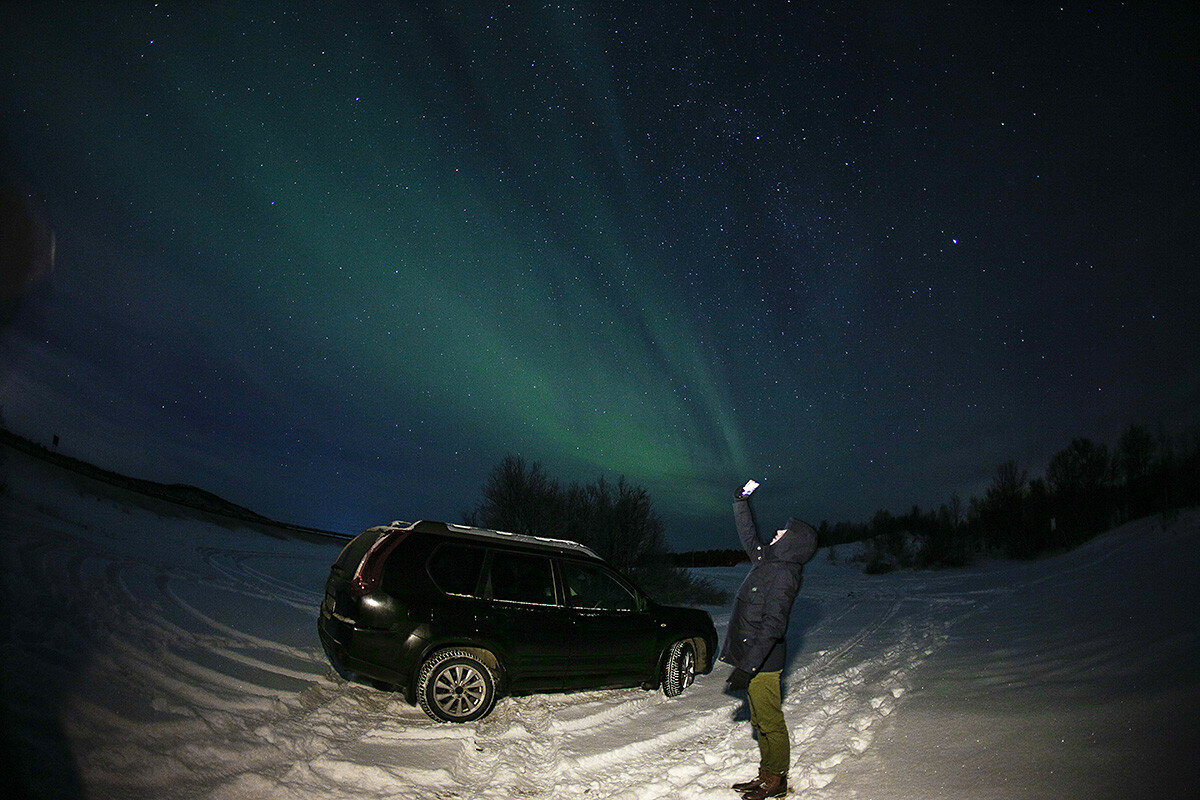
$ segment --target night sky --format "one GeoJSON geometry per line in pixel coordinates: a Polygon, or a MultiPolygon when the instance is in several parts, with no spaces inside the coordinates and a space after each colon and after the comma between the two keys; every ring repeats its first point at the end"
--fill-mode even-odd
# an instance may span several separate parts
{"type": "Polygon", "coordinates": [[[565,483],[623,476],[649,489],[675,549],[735,546],[728,511],[733,489],[749,476],[762,480],[760,514],[862,522],[880,507],[899,512],[981,494],[998,464],[1013,459],[1036,475],[1075,436],[1111,443],[1130,422],[1177,431],[1200,421],[1198,12],[1192,3],[581,3],[311,4],[261,2],[7,4],[0,39],[0,168],[55,235],[55,268],[6,305],[0,340],[0,403],[8,427],[69,454],[142,478],[195,484],[276,519],[350,532],[393,519],[458,519],[478,503],[485,474],[508,453],[520,454],[565,483]]]}

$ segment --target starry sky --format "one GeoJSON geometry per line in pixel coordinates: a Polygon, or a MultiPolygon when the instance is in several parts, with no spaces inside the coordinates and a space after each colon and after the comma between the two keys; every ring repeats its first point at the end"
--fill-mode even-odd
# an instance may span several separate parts
{"type": "Polygon", "coordinates": [[[916,2],[810,3],[355,3],[336,8],[261,0],[248,3],[12,3],[0,39],[0,166],[5,180],[55,232],[55,269],[7,302],[0,339],[0,405],[9,428],[68,453],[141,478],[195,484],[276,519],[351,533],[389,519],[458,519],[478,503],[485,474],[508,453],[522,455],[565,483],[624,476],[648,489],[675,549],[735,546],[728,517],[731,491],[749,476],[761,480],[760,514],[861,522],[880,507],[899,512],[981,494],[998,464],[1012,459],[1035,474],[1077,435],[1111,443],[1130,422],[1176,431],[1200,421],[1197,20],[1193,4],[916,2]]]}

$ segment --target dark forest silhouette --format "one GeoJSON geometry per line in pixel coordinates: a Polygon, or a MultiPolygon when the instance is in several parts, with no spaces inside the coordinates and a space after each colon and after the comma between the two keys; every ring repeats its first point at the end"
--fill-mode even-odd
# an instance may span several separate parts
{"type": "Polygon", "coordinates": [[[923,511],[914,505],[909,513],[897,516],[881,509],[867,524],[821,524],[823,546],[859,541],[867,542],[864,557],[867,572],[883,572],[899,566],[941,567],[966,565],[982,554],[1023,560],[1069,549],[1120,523],[1153,514],[1169,514],[1200,503],[1200,431],[1175,438],[1161,431],[1156,435],[1142,425],[1129,425],[1114,448],[1079,437],[1050,459],[1044,477],[1031,479],[1027,470],[1010,460],[998,466],[983,497],[963,502],[957,495],[936,510],[923,511]]]}
{"type": "Polygon", "coordinates": [[[483,502],[463,517],[466,523],[492,529],[552,538],[566,538],[586,545],[657,599],[700,604],[720,605],[727,601],[727,594],[676,566],[666,548],[663,526],[645,489],[627,482],[622,475],[614,484],[602,478],[589,485],[572,484],[565,487],[547,475],[538,462],[528,463],[518,455],[509,455],[491,471],[483,488],[483,502]]]}
{"type": "MultiPolygon", "coordinates": [[[[963,567],[981,556],[1027,559],[1068,550],[1115,525],[1154,513],[1168,514],[1200,503],[1200,431],[1175,438],[1163,431],[1153,434],[1145,426],[1129,425],[1114,448],[1079,437],[1050,459],[1044,477],[1033,478],[1013,460],[999,464],[983,497],[965,501],[956,494],[935,510],[922,511],[917,505],[901,516],[881,509],[867,523],[820,523],[820,546],[832,549],[841,544],[864,542],[859,558],[867,572],[880,573],[900,567],[963,567]]],[[[492,470],[483,489],[484,502],[463,517],[470,525],[580,541],[659,596],[705,603],[721,602],[710,585],[692,580],[679,567],[726,566],[746,560],[741,550],[711,550],[674,554],[666,551],[662,524],[645,489],[630,484],[622,477],[613,485],[602,478],[592,485],[563,487],[538,465],[511,454],[492,470]]]]}

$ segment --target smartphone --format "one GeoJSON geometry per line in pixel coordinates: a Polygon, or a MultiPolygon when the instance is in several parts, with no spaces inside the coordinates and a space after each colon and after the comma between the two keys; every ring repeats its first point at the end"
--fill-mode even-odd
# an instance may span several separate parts
{"type": "Polygon", "coordinates": [[[744,496],[748,496],[757,489],[760,484],[754,480],[750,480],[742,487],[742,493],[744,496]]]}

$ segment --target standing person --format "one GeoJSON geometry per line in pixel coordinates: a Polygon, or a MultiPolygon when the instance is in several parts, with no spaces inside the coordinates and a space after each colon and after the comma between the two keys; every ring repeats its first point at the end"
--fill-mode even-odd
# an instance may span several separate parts
{"type": "Polygon", "coordinates": [[[790,763],[790,741],[782,710],[781,674],[786,658],[786,636],[792,605],[802,583],[803,565],[813,557],[816,549],[816,532],[810,525],[792,517],[784,528],[776,530],[768,543],[760,539],[749,497],[760,484],[750,480],[737,492],[733,506],[736,526],[743,546],[753,566],[738,592],[720,660],[735,666],[727,685],[732,690],[747,691],[750,709],[750,720],[760,749],[760,769],[756,778],[731,787],[744,793],[745,800],[761,800],[787,795],[786,771],[790,763]]]}

